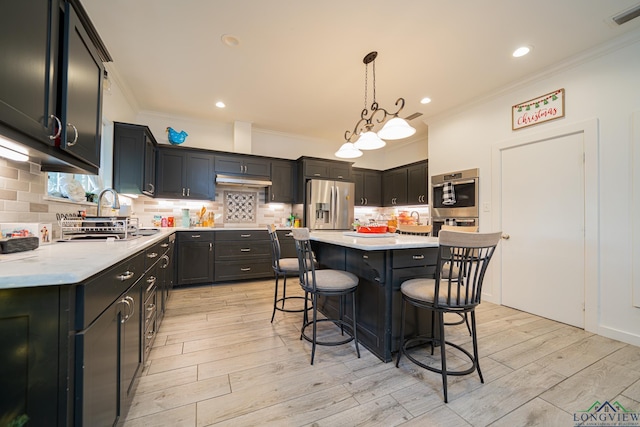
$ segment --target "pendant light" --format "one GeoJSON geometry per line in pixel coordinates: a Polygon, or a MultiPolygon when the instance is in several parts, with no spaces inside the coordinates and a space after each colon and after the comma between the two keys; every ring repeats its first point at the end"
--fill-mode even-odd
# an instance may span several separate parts
{"type": "Polygon", "coordinates": [[[365,85],[364,108],[361,112],[360,117],[352,131],[345,131],[345,139],[346,143],[336,152],[336,156],[346,158],[345,155],[351,153],[352,148],[358,150],[361,154],[353,157],[358,157],[362,154],[360,150],[373,150],[381,148],[387,144],[384,140],[393,140],[405,138],[413,135],[416,131],[406,120],[397,116],[404,107],[405,102],[403,98],[398,98],[395,104],[398,108],[396,112],[390,113],[385,109],[379,106],[376,100],[375,65],[375,60],[378,53],[374,51],[367,54],[363,59],[365,66],[365,85]],[[372,64],[373,86],[373,101],[369,107],[367,101],[368,85],[368,70],[369,64],[372,64]],[[384,123],[382,129],[376,133],[373,130],[375,124],[384,123]],[[349,145],[352,142],[353,147],[349,145]]]}

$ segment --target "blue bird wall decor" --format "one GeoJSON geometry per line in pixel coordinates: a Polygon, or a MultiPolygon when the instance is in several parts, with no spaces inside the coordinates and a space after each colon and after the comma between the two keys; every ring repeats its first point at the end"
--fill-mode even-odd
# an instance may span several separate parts
{"type": "Polygon", "coordinates": [[[179,132],[176,131],[172,128],[167,126],[166,130],[168,133],[168,138],[170,143],[176,145],[183,143],[188,135],[184,130],[183,130],[179,132]]]}

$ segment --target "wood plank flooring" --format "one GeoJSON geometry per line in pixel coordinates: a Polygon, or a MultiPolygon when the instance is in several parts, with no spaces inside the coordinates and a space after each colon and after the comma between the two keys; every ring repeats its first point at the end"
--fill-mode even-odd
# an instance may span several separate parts
{"type": "MultiPolygon", "coordinates": [[[[592,334],[570,326],[508,308],[484,302],[477,309],[480,361],[485,383],[481,384],[477,374],[449,378],[449,404],[443,403],[441,377],[402,359],[398,369],[394,363],[384,363],[360,345],[361,359],[357,358],[353,343],[336,347],[317,347],[314,366],[309,365],[311,344],[298,338],[302,314],[277,312],[274,323],[270,323],[273,297],[273,280],[174,289],[154,346],[138,383],[131,409],[121,424],[127,427],[148,426],[453,426],[574,426],[574,413],[588,409],[594,402],[617,401],[628,410],[640,413],[640,348],[592,334]]],[[[448,339],[469,348],[470,338],[464,325],[446,327],[448,339]]],[[[447,361],[450,367],[466,363],[454,353],[448,353],[447,361]]],[[[294,280],[289,281],[288,294],[301,294],[294,280]]],[[[431,362],[439,363],[437,353],[431,362]]]]}

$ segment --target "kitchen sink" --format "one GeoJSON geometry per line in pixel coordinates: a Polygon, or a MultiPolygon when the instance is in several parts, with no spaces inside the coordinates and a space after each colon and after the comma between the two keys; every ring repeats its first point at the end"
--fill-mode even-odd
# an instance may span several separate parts
{"type": "Polygon", "coordinates": [[[134,234],[134,235],[145,236],[150,236],[155,234],[161,231],[157,228],[139,228],[134,234]]]}

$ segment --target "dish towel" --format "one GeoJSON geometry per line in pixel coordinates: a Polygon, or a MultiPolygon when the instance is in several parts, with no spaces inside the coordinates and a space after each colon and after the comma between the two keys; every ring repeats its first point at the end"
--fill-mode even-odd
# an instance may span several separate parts
{"type": "Polygon", "coordinates": [[[454,187],[453,183],[449,182],[445,183],[444,183],[443,187],[442,200],[442,204],[448,206],[455,205],[456,203],[456,199],[455,194],[454,187]]]}

